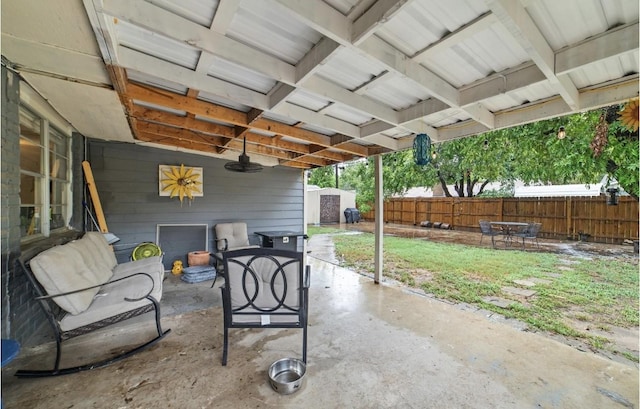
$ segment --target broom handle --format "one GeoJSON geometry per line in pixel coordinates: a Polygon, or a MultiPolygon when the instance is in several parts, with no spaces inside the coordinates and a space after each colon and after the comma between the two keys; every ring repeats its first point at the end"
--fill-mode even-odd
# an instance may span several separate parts
{"type": "Polygon", "coordinates": [[[107,233],[108,229],[103,211],[94,179],[92,172],[91,167],[88,161],[83,161],[82,165],[84,172],[86,181],[92,201],[98,222],[100,231],[103,233],[107,233]]]}

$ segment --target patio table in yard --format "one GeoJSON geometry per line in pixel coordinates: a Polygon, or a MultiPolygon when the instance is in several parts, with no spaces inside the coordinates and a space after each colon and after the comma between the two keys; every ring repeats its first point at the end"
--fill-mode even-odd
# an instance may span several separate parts
{"type": "Polygon", "coordinates": [[[501,221],[493,222],[492,220],[491,225],[499,227],[504,237],[505,246],[510,247],[512,243],[513,234],[517,232],[520,229],[528,226],[530,223],[518,222],[501,221]]]}

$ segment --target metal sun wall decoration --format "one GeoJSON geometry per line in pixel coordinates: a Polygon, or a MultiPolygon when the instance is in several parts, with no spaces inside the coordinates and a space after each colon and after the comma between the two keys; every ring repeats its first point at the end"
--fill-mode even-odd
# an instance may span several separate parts
{"type": "Polygon", "coordinates": [[[179,166],[169,165],[159,165],[159,196],[178,197],[182,205],[184,198],[191,200],[195,197],[202,197],[203,193],[202,184],[203,168],[199,167],[185,167],[183,163],[179,166]]]}
{"type": "Polygon", "coordinates": [[[639,99],[636,98],[629,101],[625,104],[623,108],[620,112],[620,120],[625,128],[626,127],[629,131],[634,132],[638,130],[640,124],[639,117],[639,105],[640,107],[639,99]]]}

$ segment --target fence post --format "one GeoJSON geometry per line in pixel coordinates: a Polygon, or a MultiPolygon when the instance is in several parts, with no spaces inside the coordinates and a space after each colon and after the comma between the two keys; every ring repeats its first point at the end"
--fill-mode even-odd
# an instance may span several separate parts
{"type": "Polygon", "coordinates": [[[450,215],[450,223],[452,227],[453,225],[453,221],[455,209],[456,204],[454,199],[452,197],[451,199],[451,203],[450,210],[451,208],[450,215]]]}
{"type": "Polygon", "coordinates": [[[566,220],[567,226],[566,230],[566,234],[567,238],[573,236],[572,231],[572,201],[571,197],[566,197],[565,200],[565,211],[567,219],[566,220]]]}

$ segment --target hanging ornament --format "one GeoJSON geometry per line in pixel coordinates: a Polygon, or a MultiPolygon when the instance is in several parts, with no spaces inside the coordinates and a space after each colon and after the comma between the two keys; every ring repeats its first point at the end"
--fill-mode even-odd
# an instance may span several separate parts
{"type": "Polygon", "coordinates": [[[602,153],[604,149],[608,142],[608,128],[609,128],[604,112],[600,117],[597,125],[595,130],[595,134],[593,139],[590,144],[590,148],[592,151],[594,157],[599,157],[602,153]]]}
{"type": "Polygon", "coordinates": [[[430,137],[426,134],[418,134],[414,140],[413,149],[413,153],[415,164],[421,166],[426,165],[430,162],[431,148],[431,142],[430,137]]]}

